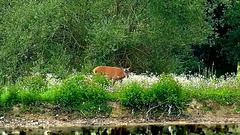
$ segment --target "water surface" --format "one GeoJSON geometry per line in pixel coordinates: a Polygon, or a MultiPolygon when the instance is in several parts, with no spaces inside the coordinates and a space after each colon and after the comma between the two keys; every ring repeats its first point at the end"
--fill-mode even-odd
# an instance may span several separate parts
{"type": "Polygon", "coordinates": [[[36,128],[32,129],[28,128],[14,128],[16,129],[10,128],[6,129],[0,128],[0,135],[33,135],[131,135],[164,135],[189,135],[187,134],[194,135],[198,135],[196,134],[205,135],[222,135],[228,134],[231,135],[240,135],[240,128],[238,124],[231,124],[223,125],[219,124],[215,125],[207,125],[197,124],[193,125],[187,124],[185,125],[159,125],[127,126],[120,126],[92,127],[77,127],[55,128],[46,129],[36,128]]]}

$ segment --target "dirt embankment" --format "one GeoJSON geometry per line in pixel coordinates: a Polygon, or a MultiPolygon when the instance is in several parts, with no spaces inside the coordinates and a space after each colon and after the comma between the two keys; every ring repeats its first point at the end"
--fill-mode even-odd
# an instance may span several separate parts
{"type": "Polygon", "coordinates": [[[130,110],[124,109],[119,103],[115,102],[109,103],[113,108],[112,112],[109,117],[87,118],[80,118],[73,114],[61,113],[52,113],[48,112],[42,113],[27,113],[29,112],[21,113],[18,107],[13,107],[11,112],[3,115],[5,116],[0,116],[0,128],[3,127],[5,128],[10,127],[29,127],[38,128],[61,127],[86,126],[103,126],[107,125],[110,126],[133,125],[138,125],[161,124],[213,124],[240,123],[240,113],[237,112],[237,108],[240,108],[236,105],[226,106],[222,106],[218,104],[211,101],[207,101],[204,103],[197,102],[196,100],[193,100],[182,116],[177,117],[164,115],[153,118],[147,118],[143,115],[132,115],[130,110]]]}

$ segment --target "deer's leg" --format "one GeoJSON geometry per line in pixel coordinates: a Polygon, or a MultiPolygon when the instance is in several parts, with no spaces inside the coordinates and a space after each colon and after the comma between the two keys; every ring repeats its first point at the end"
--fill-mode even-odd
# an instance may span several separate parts
{"type": "Polygon", "coordinates": [[[112,86],[114,86],[116,81],[117,80],[113,79],[112,79],[111,83],[112,81],[112,86]]]}

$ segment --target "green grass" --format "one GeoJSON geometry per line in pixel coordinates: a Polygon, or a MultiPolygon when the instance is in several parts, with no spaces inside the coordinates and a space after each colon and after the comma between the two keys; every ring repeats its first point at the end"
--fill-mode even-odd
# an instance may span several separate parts
{"type": "Polygon", "coordinates": [[[231,88],[223,87],[222,88],[218,88],[214,89],[212,88],[204,89],[206,88],[196,89],[188,90],[189,97],[191,98],[195,98],[199,100],[199,101],[212,100],[223,105],[230,105],[236,103],[236,104],[240,104],[240,87],[239,89],[235,88],[231,88]]]}
{"type": "Polygon", "coordinates": [[[174,79],[174,76],[168,75],[161,75],[161,78],[149,87],[145,87],[136,82],[127,83],[124,85],[116,87],[114,92],[109,92],[108,89],[112,87],[111,81],[103,76],[97,75],[90,76],[82,74],[76,74],[78,75],[73,75],[66,79],[61,81],[61,83],[48,87],[47,81],[45,80],[43,76],[37,75],[25,77],[20,80],[14,85],[9,85],[4,87],[0,87],[0,106],[6,108],[19,104],[23,105],[25,109],[22,110],[32,110],[27,108],[31,108],[37,106],[42,103],[45,104],[49,104],[53,106],[59,106],[62,111],[73,112],[79,112],[86,117],[91,117],[99,115],[103,115],[106,116],[110,114],[112,108],[108,104],[109,101],[115,101],[119,102],[124,106],[136,112],[144,113],[152,111],[152,112],[178,114],[186,108],[193,98],[201,102],[211,100],[222,105],[231,105],[233,104],[240,105],[240,89],[238,85],[234,87],[229,87],[229,85],[223,85],[220,87],[207,86],[203,85],[200,87],[193,87],[189,85],[185,85],[181,84],[174,79]]]}

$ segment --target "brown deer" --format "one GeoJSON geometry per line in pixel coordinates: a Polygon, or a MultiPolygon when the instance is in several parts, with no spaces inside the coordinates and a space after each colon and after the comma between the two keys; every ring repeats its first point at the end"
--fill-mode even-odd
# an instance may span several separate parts
{"type": "Polygon", "coordinates": [[[96,74],[100,74],[104,75],[113,81],[113,85],[115,82],[115,81],[120,80],[124,79],[123,78],[128,76],[128,73],[130,68],[127,68],[123,69],[118,67],[104,66],[97,66],[97,67],[93,69],[93,73],[96,74]]]}

